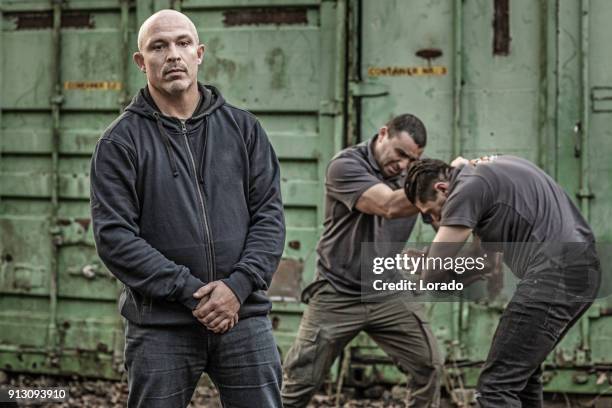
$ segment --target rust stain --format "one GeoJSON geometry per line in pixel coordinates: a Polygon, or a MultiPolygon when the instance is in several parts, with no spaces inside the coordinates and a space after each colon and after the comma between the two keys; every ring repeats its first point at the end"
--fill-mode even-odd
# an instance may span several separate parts
{"type": "Polygon", "coordinates": [[[278,329],[280,326],[280,318],[277,316],[273,316],[272,319],[272,326],[273,330],[278,330],[278,329]]]}
{"type": "Polygon", "coordinates": [[[109,351],[109,347],[105,343],[99,342],[96,347],[96,350],[99,352],[104,353],[108,353],[109,351]]]}
{"type": "Polygon", "coordinates": [[[290,298],[299,299],[301,290],[302,275],[304,267],[304,263],[302,261],[289,258],[283,258],[280,263],[276,272],[273,277],[268,294],[270,296],[288,297],[290,298]]]}
{"type": "Polygon", "coordinates": [[[493,30],[494,30],[493,47],[493,54],[496,55],[505,56],[509,55],[511,38],[510,31],[509,0],[495,0],[494,7],[493,30]]]}
{"type": "Polygon", "coordinates": [[[272,75],[270,84],[272,89],[281,89],[285,86],[286,62],[286,56],[281,48],[275,48],[267,53],[265,60],[269,67],[270,71],[272,75]]]}
{"type": "Polygon", "coordinates": [[[254,8],[252,9],[244,9],[228,11],[224,12],[224,18],[223,22],[226,27],[248,25],[258,25],[269,24],[284,25],[307,24],[307,8],[254,8]]]}
{"type": "Polygon", "coordinates": [[[69,226],[72,222],[72,220],[68,218],[61,218],[57,219],[57,225],[62,226],[69,226]]]}
{"type": "Polygon", "coordinates": [[[87,231],[91,222],[91,219],[85,218],[78,218],[74,220],[76,221],[75,222],[82,226],[82,228],[86,231],[87,231]]]}
{"type": "Polygon", "coordinates": [[[208,45],[208,55],[211,55],[205,64],[205,73],[209,80],[218,78],[222,74],[226,74],[229,78],[233,78],[238,68],[235,62],[229,59],[219,57],[220,52],[225,48],[225,46],[218,37],[209,39],[208,45]]]}
{"type": "MultiPolygon", "coordinates": [[[[53,27],[53,13],[50,11],[42,11],[38,12],[12,12],[3,14],[9,19],[14,19],[17,30],[47,29],[53,27]]],[[[95,24],[89,12],[83,11],[63,11],[61,18],[61,28],[80,28],[91,29],[95,28],[95,24]]]]}

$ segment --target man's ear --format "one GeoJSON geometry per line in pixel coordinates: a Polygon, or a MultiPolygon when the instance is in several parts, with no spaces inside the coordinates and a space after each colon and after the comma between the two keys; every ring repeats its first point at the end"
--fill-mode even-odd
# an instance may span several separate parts
{"type": "Polygon", "coordinates": [[[146,72],[143,55],[139,52],[135,52],[133,55],[133,60],[134,62],[142,72],[146,72]]]}
{"type": "Polygon", "coordinates": [[[388,127],[386,126],[382,126],[379,130],[378,134],[379,136],[378,140],[381,140],[388,136],[388,127]]]}
{"type": "Polygon", "coordinates": [[[199,44],[197,50],[198,61],[198,65],[200,65],[203,61],[203,57],[205,53],[206,48],[204,44],[199,44]]]}
{"type": "Polygon", "coordinates": [[[445,195],[447,194],[448,190],[449,183],[445,181],[439,181],[434,183],[434,189],[444,194],[445,195]]]}

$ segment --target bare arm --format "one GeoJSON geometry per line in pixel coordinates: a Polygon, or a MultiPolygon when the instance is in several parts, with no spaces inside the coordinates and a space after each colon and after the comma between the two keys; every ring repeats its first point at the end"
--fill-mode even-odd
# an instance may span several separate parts
{"type": "Polygon", "coordinates": [[[403,189],[393,190],[383,183],[379,183],[366,190],[360,197],[355,205],[358,210],[364,213],[381,216],[389,219],[412,216],[418,212],[417,208],[407,199],[403,189]]]}
{"type": "MultiPolygon", "coordinates": [[[[472,232],[471,228],[460,226],[441,226],[434,238],[433,243],[427,256],[431,258],[441,257],[439,258],[455,257],[469,237],[472,232]],[[457,245],[448,245],[456,242],[457,245]]],[[[442,270],[423,270],[422,279],[427,282],[432,281],[446,281],[451,275],[452,271],[442,270]]]]}

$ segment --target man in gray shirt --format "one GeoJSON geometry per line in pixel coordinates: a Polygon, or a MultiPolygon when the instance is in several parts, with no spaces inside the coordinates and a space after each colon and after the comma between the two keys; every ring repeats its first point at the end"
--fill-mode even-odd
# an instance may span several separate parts
{"type": "Polygon", "coordinates": [[[324,231],[318,243],[317,279],[302,293],[302,300],[309,305],[304,313],[296,339],[285,360],[282,396],[284,408],[305,407],[322,382],[332,363],[344,348],[359,332],[364,331],[397,363],[400,369],[412,375],[412,407],[438,407],[441,363],[435,338],[418,304],[395,297],[374,303],[362,303],[361,256],[361,243],[404,243],[411,233],[418,211],[407,199],[403,190],[404,172],[409,163],[420,156],[426,143],[426,130],[421,121],[413,115],[405,114],[391,119],[371,140],[343,150],[333,158],[327,169],[324,231]]]}
{"type": "MultiPolygon", "coordinates": [[[[499,156],[473,162],[464,161],[455,168],[439,160],[427,159],[413,162],[408,170],[405,188],[408,197],[422,213],[430,215],[440,226],[429,252],[428,257],[444,257],[456,255],[458,247],[441,243],[464,243],[473,232],[484,243],[495,243],[495,249],[504,251],[504,261],[521,280],[512,299],[503,312],[477,386],[477,399],[481,407],[533,407],[542,405],[541,364],[556,345],[592,303],[599,285],[600,275],[598,258],[594,246],[594,236],[589,226],[564,190],[548,175],[525,159],[509,156],[499,156]]],[[[421,278],[426,281],[443,281],[456,276],[453,271],[437,270],[424,270],[421,278]]]]}

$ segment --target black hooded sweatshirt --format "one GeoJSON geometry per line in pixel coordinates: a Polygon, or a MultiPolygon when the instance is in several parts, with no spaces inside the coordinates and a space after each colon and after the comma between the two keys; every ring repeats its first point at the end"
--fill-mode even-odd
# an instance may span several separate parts
{"type": "Polygon", "coordinates": [[[107,128],[97,144],[91,164],[91,206],[94,236],[99,256],[107,267],[125,286],[119,302],[121,314],[131,322],[150,325],[184,324],[196,322],[191,312],[198,302],[192,294],[208,282],[222,279],[240,300],[239,318],[267,314],[272,306],[265,294],[283,251],[285,234],[278,161],[264,130],[252,114],[228,104],[215,87],[198,84],[202,100],[193,116],[185,121],[163,115],[156,107],[145,88],[140,91],[122,114],[107,128]]]}

